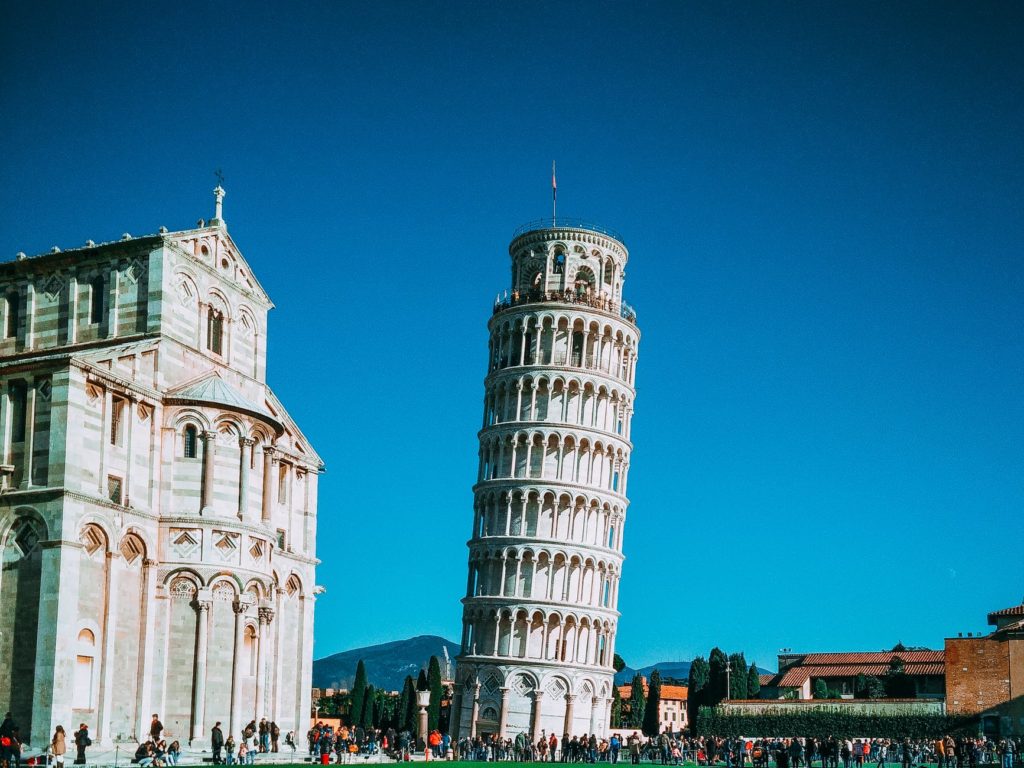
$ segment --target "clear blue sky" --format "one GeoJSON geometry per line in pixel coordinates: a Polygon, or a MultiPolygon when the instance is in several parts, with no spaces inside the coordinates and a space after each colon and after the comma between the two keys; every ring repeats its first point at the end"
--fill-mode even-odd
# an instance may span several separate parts
{"type": "Polygon", "coordinates": [[[704,653],[715,643],[772,667],[777,650],[879,649],[897,642],[938,647],[946,635],[985,629],[985,612],[1016,603],[1024,594],[1024,264],[1024,6],[1018,3],[865,2],[739,3],[694,3],[7,3],[0,14],[0,256],[192,226],[212,213],[213,170],[224,169],[228,227],[273,299],[269,380],[327,462],[320,495],[319,580],[329,590],[316,609],[316,655],[425,632],[459,637],[490,303],[508,283],[507,243],[514,226],[550,213],[550,160],[558,160],[560,211],[616,227],[632,252],[625,291],[642,325],[619,650],[634,665],[704,653]]]}

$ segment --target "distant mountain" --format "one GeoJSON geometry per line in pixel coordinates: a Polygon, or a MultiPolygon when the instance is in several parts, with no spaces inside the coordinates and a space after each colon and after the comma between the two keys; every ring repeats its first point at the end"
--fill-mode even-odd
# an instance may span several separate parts
{"type": "MultiPolygon", "coordinates": [[[[674,661],[672,662],[662,662],[636,669],[627,666],[615,675],[615,681],[617,685],[629,684],[637,672],[649,679],[654,669],[658,669],[662,678],[673,678],[685,683],[688,679],[691,661],[674,661]]],[[[758,667],[759,673],[768,674],[773,672],[769,670],[758,667]]]]}
{"type": "Polygon", "coordinates": [[[446,646],[454,668],[454,657],[459,653],[459,644],[438,636],[426,635],[342,652],[313,661],[313,686],[321,688],[350,688],[353,682],[358,661],[363,659],[366,669],[368,682],[381,690],[401,690],[406,676],[411,675],[415,678],[421,668],[426,668],[432,655],[436,655],[442,663],[442,675],[444,671],[444,650],[446,646]]]}

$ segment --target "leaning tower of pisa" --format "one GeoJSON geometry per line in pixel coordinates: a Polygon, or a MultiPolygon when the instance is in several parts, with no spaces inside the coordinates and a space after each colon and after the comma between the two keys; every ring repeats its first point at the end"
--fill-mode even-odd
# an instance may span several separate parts
{"type": "Polygon", "coordinates": [[[524,731],[535,741],[542,735],[608,733],[618,612],[617,607],[631,446],[630,431],[639,333],[634,312],[621,298],[628,253],[620,237],[601,227],[559,218],[520,227],[510,244],[511,288],[496,300],[489,324],[489,348],[480,449],[461,644],[453,704],[452,731],[460,737],[497,733],[510,738],[524,731]]]}

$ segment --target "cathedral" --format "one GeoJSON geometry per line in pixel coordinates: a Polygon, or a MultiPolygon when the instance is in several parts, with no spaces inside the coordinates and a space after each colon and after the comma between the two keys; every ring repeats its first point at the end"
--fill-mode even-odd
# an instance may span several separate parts
{"type": "Polygon", "coordinates": [[[100,745],[143,738],[155,712],[165,725],[165,738],[205,745],[215,722],[237,739],[245,724],[263,717],[277,722],[283,732],[308,728],[315,586],[317,482],[324,464],[266,383],[267,315],[273,305],[228,232],[222,216],[223,188],[216,188],[214,218],[191,229],[143,236],[49,252],[0,264],[0,659],[0,714],[9,710],[32,745],[46,745],[57,723],[70,733],[85,722],[100,745]]]}

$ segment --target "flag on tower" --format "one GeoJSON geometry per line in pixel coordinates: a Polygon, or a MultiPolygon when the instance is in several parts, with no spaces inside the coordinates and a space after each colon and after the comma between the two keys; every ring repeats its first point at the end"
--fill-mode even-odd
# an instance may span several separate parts
{"type": "Polygon", "coordinates": [[[553,205],[553,224],[556,217],[557,195],[557,191],[556,170],[555,161],[552,162],[552,179],[553,205]]]}

